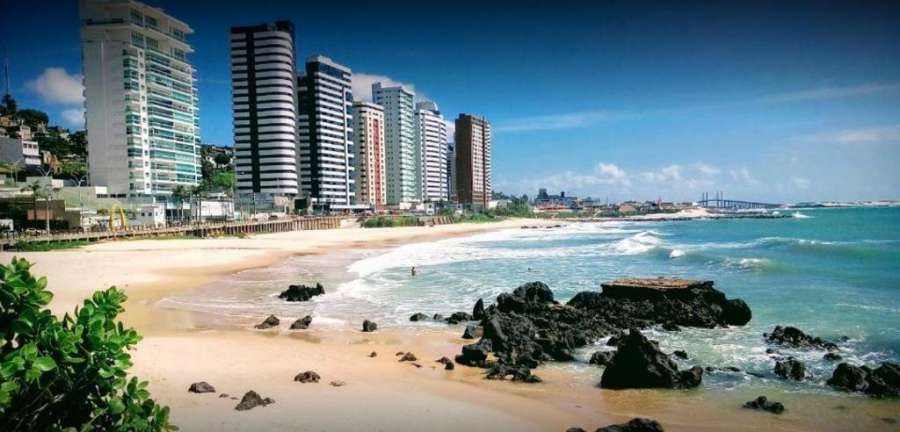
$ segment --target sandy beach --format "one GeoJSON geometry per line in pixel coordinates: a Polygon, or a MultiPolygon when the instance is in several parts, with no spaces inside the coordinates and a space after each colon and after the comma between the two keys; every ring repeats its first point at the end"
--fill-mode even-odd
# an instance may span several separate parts
{"type": "MultiPolygon", "coordinates": [[[[55,297],[51,306],[57,315],[71,310],[93,291],[113,285],[124,288],[129,297],[123,320],[145,336],[135,352],[132,373],[148,381],[155,399],[171,407],[173,420],[184,431],[227,430],[561,430],[578,425],[588,430],[640,416],[658,419],[669,430],[879,430],[887,425],[878,419],[897,404],[860,398],[842,401],[828,395],[781,397],[791,409],[781,417],[740,409],[742,403],[758,396],[741,391],[716,395],[713,403],[702,389],[689,391],[608,391],[595,388],[600,374],[592,379],[574,378],[562,368],[548,365],[537,370],[545,382],[537,385],[484,380],[480,369],[458,366],[450,372],[434,361],[443,356],[452,358],[466,341],[460,338],[460,326],[414,330],[387,329],[371,333],[315,329],[291,332],[286,327],[263,331],[247,328],[198,326],[196,314],[161,308],[155,303],[164,296],[214,283],[218,278],[244,270],[269,266],[295,255],[338,254],[344,251],[420,242],[548,222],[509,220],[497,223],[373,229],[352,228],[259,235],[248,238],[149,240],[102,243],[71,251],[14,254],[34,262],[33,272],[47,277],[55,297]],[[235,411],[236,399],[251,389],[277,403],[245,412],[235,411]],[[190,383],[204,380],[216,387],[216,393],[198,395],[187,392],[190,383]],[[310,369],[322,376],[320,383],[304,384],[292,381],[295,374],[310,369]],[[816,415],[820,407],[840,405],[858,415],[816,415]],[[397,352],[414,352],[418,365],[397,361],[397,352]],[[331,386],[330,381],[343,381],[344,386],[331,386]]],[[[3,262],[14,256],[3,252],[3,262]]]]}

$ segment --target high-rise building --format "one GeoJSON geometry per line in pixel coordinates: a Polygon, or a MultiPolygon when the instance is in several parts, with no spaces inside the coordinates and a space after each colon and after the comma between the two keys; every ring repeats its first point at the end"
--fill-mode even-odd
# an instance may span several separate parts
{"type": "Polygon", "coordinates": [[[384,130],[384,113],[382,107],[373,103],[358,101],[353,104],[352,116],[353,120],[353,134],[355,151],[357,203],[370,206],[374,209],[379,211],[383,209],[386,202],[385,175],[386,177],[384,130]]]}
{"type": "Polygon", "coordinates": [[[84,79],[89,174],[92,184],[107,187],[111,196],[168,196],[177,186],[190,187],[199,183],[200,176],[198,97],[195,80],[195,69],[186,58],[193,51],[185,37],[194,31],[186,24],[161,10],[133,0],[80,0],[82,62],[84,79]]]}
{"type": "Polygon", "coordinates": [[[372,87],[373,98],[375,103],[383,107],[385,118],[385,132],[387,171],[387,203],[394,206],[407,207],[419,201],[420,188],[417,176],[419,160],[416,146],[414,116],[414,93],[402,86],[388,87],[383,87],[381,83],[375,83],[372,87]]]}
{"type": "Polygon", "coordinates": [[[475,208],[486,208],[491,198],[491,125],[486,119],[466,114],[460,114],[455,123],[456,127],[455,135],[456,165],[456,195],[459,203],[475,208]]]}
{"type": "Polygon", "coordinates": [[[446,181],[448,192],[448,199],[452,202],[456,202],[456,158],[455,143],[447,143],[447,155],[448,155],[446,164],[447,174],[446,181]]]}
{"type": "Polygon", "coordinates": [[[352,138],[352,109],[351,70],[327,57],[318,55],[307,59],[304,73],[297,77],[301,191],[308,198],[313,207],[333,209],[344,209],[353,206],[355,198],[354,163],[354,152],[352,138]]]}
{"type": "Polygon", "coordinates": [[[294,28],[291,22],[280,21],[273,23],[248,26],[232,27],[230,32],[231,54],[232,94],[236,179],[236,189],[239,194],[256,198],[256,194],[276,196],[293,196],[298,194],[297,113],[296,101],[294,28]]]}
{"type": "Polygon", "coordinates": [[[436,104],[432,102],[418,102],[416,106],[415,118],[416,128],[416,148],[419,154],[418,175],[421,190],[420,199],[424,202],[439,202],[448,200],[448,191],[446,182],[447,174],[447,127],[443,117],[438,109],[436,104]]]}

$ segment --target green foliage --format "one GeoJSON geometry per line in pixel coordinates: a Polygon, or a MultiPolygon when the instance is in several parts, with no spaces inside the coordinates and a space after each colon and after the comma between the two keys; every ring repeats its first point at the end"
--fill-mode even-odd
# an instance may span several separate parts
{"type": "Polygon", "coordinates": [[[25,252],[40,252],[56,250],[74,249],[91,244],[91,242],[86,240],[75,240],[66,242],[56,241],[47,242],[39,241],[28,242],[20,241],[13,246],[16,251],[25,252]]]}
{"type": "Polygon", "coordinates": [[[418,226],[418,218],[411,216],[390,217],[386,216],[377,216],[377,217],[366,219],[361,226],[368,228],[397,227],[406,226],[418,226]]]}
{"type": "Polygon", "coordinates": [[[46,125],[49,121],[49,117],[45,112],[33,109],[21,109],[16,112],[16,117],[22,120],[27,126],[33,127],[41,123],[46,125]]]}
{"type": "Polygon", "coordinates": [[[72,316],[67,314],[60,320],[46,308],[52,297],[45,278],[36,279],[30,272],[31,263],[14,257],[10,265],[0,267],[0,386],[0,430],[143,431],[175,430],[169,423],[169,408],[158,405],[151,399],[146,383],[127,376],[127,369],[133,364],[127,350],[134,347],[141,338],[134,329],[124,327],[116,318],[121,311],[126,295],[114,287],[94,293],[72,316]]]}
{"type": "Polygon", "coordinates": [[[66,160],[61,163],[60,174],[62,178],[71,179],[81,179],[87,175],[87,166],[85,162],[77,160],[66,160]]]}

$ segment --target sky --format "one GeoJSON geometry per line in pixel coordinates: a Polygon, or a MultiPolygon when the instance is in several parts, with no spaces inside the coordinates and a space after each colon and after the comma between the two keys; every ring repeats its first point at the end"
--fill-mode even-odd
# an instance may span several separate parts
{"type": "MultiPolygon", "coordinates": [[[[198,69],[201,136],[205,143],[232,145],[228,27],[286,19],[295,23],[299,59],[321,53],[353,69],[355,95],[366,99],[370,83],[380,80],[412,86],[420,99],[435,100],[449,122],[462,112],[485,116],[493,126],[493,190],[533,196],[539,188],[614,201],[630,199],[697,200],[702,192],[722,191],[728,198],[772,202],[827,200],[900,199],[900,2],[681,1],[677,2],[608,1],[498,2],[284,2],[266,0],[202,2],[147,0],[193,26],[191,63],[198,69]]],[[[8,57],[12,92],[21,106],[46,110],[53,122],[77,129],[83,127],[77,1],[0,1],[0,56],[8,57]]]]}

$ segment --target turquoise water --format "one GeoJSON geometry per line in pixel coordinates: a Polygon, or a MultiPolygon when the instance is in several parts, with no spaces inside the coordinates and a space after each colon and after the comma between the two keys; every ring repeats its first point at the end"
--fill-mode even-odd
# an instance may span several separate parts
{"type": "MultiPolygon", "coordinates": [[[[724,329],[690,329],[680,332],[648,331],[667,350],[684,349],[692,355],[683,365],[734,366],[770,377],[774,361],[765,351],[762,333],[779,325],[794,325],[811,334],[838,341],[845,359],[858,364],[900,359],[900,208],[804,209],[787,219],[748,219],[570,224],[562,228],[533,230],[514,229],[428,243],[411,244],[355,262],[348,268],[355,279],[341,285],[337,292],[317,300],[316,314],[340,320],[362,312],[389,326],[429,326],[406,321],[413,312],[442,313],[469,309],[480,296],[490,303],[500,292],[509,291],[524,282],[539,280],[548,284],[562,302],[582,290],[598,290],[601,282],[624,276],[676,276],[713,280],[728,296],[746,299],[755,314],[748,327],[724,329]],[[417,277],[410,277],[410,266],[417,266],[417,277]]],[[[779,349],[779,354],[796,356],[807,362],[814,376],[812,382],[796,385],[800,389],[819,390],[835,366],[821,359],[824,352],[779,349]]],[[[748,376],[721,374],[708,378],[712,385],[733,386],[748,381],[748,376]]],[[[602,344],[579,353],[585,356],[602,344]]]]}

